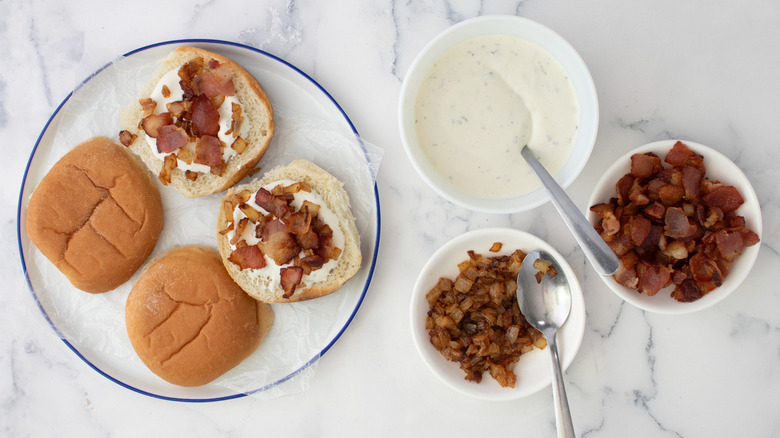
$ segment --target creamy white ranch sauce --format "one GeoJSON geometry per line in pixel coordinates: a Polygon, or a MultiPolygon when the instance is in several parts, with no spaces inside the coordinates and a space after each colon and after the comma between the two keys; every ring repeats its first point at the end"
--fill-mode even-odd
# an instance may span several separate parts
{"type": "MultiPolygon", "coordinates": [[[[330,226],[333,232],[332,242],[337,248],[344,249],[345,237],[339,225],[338,217],[331,211],[317,192],[313,188],[311,192],[301,190],[294,194],[294,198],[290,203],[295,209],[299,209],[303,202],[307,200],[320,206],[318,215],[321,220],[330,226]]],[[[266,267],[259,269],[247,269],[249,275],[255,277],[263,276],[270,279],[270,286],[276,288],[280,283],[280,268],[284,266],[291,266],[291,264],[281,266],[276,264],[272,258],[265,255],[266,267]]],[[[339,260],[328,260],[321,268],[303,276],[301,284],[311,284],[324,281],[336,266],[339,260]]],[[[255,245],[261,240],[255,236],[255,226],[247,226],[243,231],[241,238],[249,245],[255,245]]],[[[287,179],[283,179],[263,186],[266,190],[270,191],[278,185],[288,186],[297,182],[287,179]]],[[[255,202],[255,192],[246,204],[264,214],[270,214],[255,202]]],[[[234,208],[233,223],[236,224],[247,216],[238,208],[234,208]]],[[[232,230],[225,234],[230,242],[233,238],[236,231],[232,230]]],[[[235,245],[230,244],[231,251],[236,249],[235,245]]],[[[303,250],[300,255],[303,256],[303,250]]]]}
{"type": "Polygon", "coordinates": [[[579,105],[573,85],[560,64],[544,49],[524,39],[505,35],[489,35],[476,37],[458,44],[438,59],[428,72],[419,89],[415,107],[415,122],[418,139],[426,157],[440,175],[462,191],[479,197],[497,199],[522,195],[538,187],[539,183],[519,152],[526,143],[552,176],[562,168],[569,156],[575,139],[579,117],[579,105]]]}
{"type": "MultiPolygon", "coordinates": [[[[164,75],[157,84],[149,97],[156,102],[155,115],[167,111],[166,104],[182,100],[184,93],[179,82],[178,69],[174,69],[164,75]],[[170,94],[167,98],[162,94],[163,86],[167,86],[170,94]]],[[[232,124],[232,103],[241,104],[235,95],[226,97],[218,109],[219,117],[219,126],[218,137],[226,146],[223,150],[222,158],[224,162],[238,153],[231,147],[235,139],[232,134],[226,134],[232,124]]],[[[193,162],[189,164],[177,158],[177,167],[183,171],[188,170],[204,173],[210,173],[209,166],[193,162]]],[[[145,134],[146,140],[152,151],[160,160],[164,160],[167,154],[158,152],[155,138],[145,134]]],[[[250,130],[250,123],[248,118],[244,117],[239,134],[245,140],[250,130]]]]}

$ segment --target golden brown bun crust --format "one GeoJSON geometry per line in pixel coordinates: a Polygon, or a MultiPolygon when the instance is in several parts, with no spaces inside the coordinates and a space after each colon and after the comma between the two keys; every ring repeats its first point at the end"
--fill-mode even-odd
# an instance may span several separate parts
{"type": "Polygon", "coordinates": [[[215,59],[222,65],[229,66],[234,73],[233,79],[238,99],[244,107],[244,113],[250,124],[250,132],[245,140],[249,143],[248,149],[241,154],[233,157],[225,164],[225,168],[221,176],[208,173],[198,173],[197,181],[190,181],[181,169],[175,168],[172,173],[170,185],[189,199],[224,191],[237,183],[252,171],[267,150],[275,131],[274,112],[270,101],[265,91],[259,83],[249,72],[236,62],[224,56],[196,47],[180,46],[163,59],[159,68],[134,101],[120,113],[120,128],[136,135],[136,139],[130,146],[130,150],[138,156],[155,176],[159,175],[164,163],[152,153],[146,141],[143,130],[138,127],[144,115],[139,100],[149,96],[158,82],[168,71],[179,68],[191,60],[200,57],[206,60],[215,59]]]}
{"type": "Polygon", "coordinates": [[[104,137],[96,137],[78,145],[60,159],[45,176],[30,198],[26,218],[26,231],[31,241],[69,280],[76,288],[92,293],[101,293],[114,289],[128,280],[146,260],[153,250],[163,226],[163,211],[159,191],[147,172],[125,148],[104,137]]]}
{"type": "Polygon", "coordinates": [[[170,250],[147,265],[128,296],[125,316],[128,335],[137,354],[150,370],[168,382],[182,386],[197,386],[207,384],[236,366],[255,351],[269,331],[273,321],[273,315],[270,306],[259,303],[247,295],[228,275],[216,250],[208,247],[193,245],[170,250]]]}

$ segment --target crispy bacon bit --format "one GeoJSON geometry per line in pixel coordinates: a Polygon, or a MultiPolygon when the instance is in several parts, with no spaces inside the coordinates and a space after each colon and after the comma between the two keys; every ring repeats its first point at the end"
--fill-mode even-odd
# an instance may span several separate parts
{"type": "Polygon", "coordinates": [[[296,266],[291,266],[287,267],[281,268],[280,272],[281,280],[281,285],[284,291],[283,298],[291,298],[294,293],[295,289],[301,282],[303,274],[303,268],[296,266]]]}
{"type": "Polygon", "coordinates": [[[166,156],[158,178],[164,186],[170,183],[173,170],[177,167],[178,163],[175,155],[171,154],[166,156]]]}
{"type": "Polygon", "coordinates": [[[670,207],[666,209],[664,230],[666,236],[674,238],[689,238],[696,232],[697,228],[693,223],[692,225],[684,213],[682,208],[678,207],[670,207]]]}
{"type": "Polygon", "coordinates": [[[170,90],[167,85],[163,85],[161,91],[164,98],[169,98],[171,94],[170,90]]]}
{"type": "Polygon", "coordinates": [[[310,230],[312,217],[309,213],[308,208],[305,207],[300,210],[289,215],[287,221],[287,228],[290,233],[297,235],[301,235],[305,234],[310,230]]]}
{"type": "Polygon", "coordinates": [[[211,100],[204,95],[198,95],[193,100],[190,109],[190,114],[193,127],[200,136],[217,136],[219,129],[219,114],[216,107],[213,104],[211,100]]]}
{"type": "Polygon", "coordinates": [[[258,244],[265,253],[274,260],[277,265],[284,265],[290,262],[301,250],[292,234],[287,231],[287,226],[280,219],[274,219],[266,224],[262,234],[262,241],[258,244]]]}
{"type": "Polygon", "coordinates": [[[154,110],[156,109],[157,103],[153,99],[149,98],[139,99],[142,111],[144,117],[154,114],[154,110]]]}
{"type": "Polygon", "coordinates": [[[592,205],[591,210],[601,218],[595,229],[619,257],[620,266],[613,278],[620,284],[651,296],[663,288],[674,285],[671,297],[682,302],[694,301],[721,285],[733,262],[746,247],[759,243],[758,235],[746,228],[745,219],[734,213],[744,201],[736,188],[707,178],[703,157],[693,152],[683,142],[676,142],[663,160],[674,167],[663,168],[652,154],[635,154],[631,160],[631,172],[620,178],[616,184],[616,196],[609,203],[592,205]],[[645,199],[651,201],[645,207],[645,199]]]}
{"type": "Polygon", "coordinates": [[[222,156],[222,142],[217,137],[209,136],[201,136],[197,143],[196,150],[196,156],[194,162],[197,163],[206,165],[210,167],[221,165],[223,163],[222,156]]]}
{"type": "Polygon", "coordinates": [[[241,270],[246,269],[260,269],[266,266],[265,258],[262,251],[255,245],[246,245],[231,252],[228,258],[229,261],[237,265],[241,270]]]}
{"type": "Polygon", "coordinates": [[[703,201],[707,206],[720,208],[723,213],[730,213],[738,209],[745,201],[734,186],[720,186],[703,196],[703,201]]]}
{"type": "Polygon", "coordinates": [[[119,135],[119,139],[121,144],[127,147],[128,147],[134,143],[137,137],[136,135],[127,130],[122,130],[119,135]]]}
{"type": "Polygon", "coordinates": [[[163,153],[170,153],[186,146],[189,141],[189,138],[186,132],[180,127],[171,124],[160,126],[157,130],[157,136],[156,143],[158,152],[163,153]]]}
{"type": "Polygon", "coordinates": [[[158,131],[161,126],[170,125],[173,123],[173,120],[170,113],[165,112],[160,114],[154,115],[150,115],[143,118],[141,122],[143,130],[147,133],[146,134],[153,138],[158,138],[158,131]]]}
{"type": "Polygon", "coordinates": [[[278,218],[283,219],[289,214],[290,208],[287,203],[286,200],[280,197],[272,195],[268,190],[261,188],[258,191],[255,197],[255,202],[266,211],[278,218]]]}
{"type": "Polygon", "coordinates": [[[647,178],[659,171],[662,170],[661,160],[657,155],[650,153],[644,154],[634,154],[631,158],[631,175],[637,178],[647,178]]]}

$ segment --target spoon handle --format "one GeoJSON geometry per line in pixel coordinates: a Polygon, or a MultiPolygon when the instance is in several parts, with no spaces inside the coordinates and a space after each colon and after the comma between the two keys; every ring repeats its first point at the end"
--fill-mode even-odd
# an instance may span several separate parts
{"type": "Polygon", "coordinates": [[[552,358],[553,376],[552,383],[553,393],[553,397],[555,404],[555,413],[557,434],[558,438],[575,438],[573,426],[570,411],[560,364],[555,333],[550,336],[545,336],[548,340],[548,347],[552,358]]]}
{"type": "Polygon", "coordinates": [[[617,271],[619,263],[617,257],[582,214],[568,196],[536,158],[531,150],[526,146],[522,148],[521,153],[545,188],[550,196],[554,206],[561,215],[586,255],[590,260],[597,272],[603,276],[608,276],[613,274],[617,271]]]}

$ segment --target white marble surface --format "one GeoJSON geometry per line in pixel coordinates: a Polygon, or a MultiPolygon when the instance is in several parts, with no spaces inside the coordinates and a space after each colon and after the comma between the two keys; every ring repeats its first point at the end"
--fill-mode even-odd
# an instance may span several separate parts
{"type": "Polygon", "coordinates": [[[495,1],[338,1],[78,2],[0,0],[0,137],[7,170],[0,173],[1,222],[0,275],[4,282],[0,321],[0,435],[5,436],[455,436],[554,436],[552,398],[548,389],[516,402],[488,403],[457,394],[431,376],[413,348],[408,321],[409,298],[416,276],[428,256],[447,240],[468,230],[493,226],[513,226],[545,238],[566,256],[583,282],[589,317],[582,348],[565,376],[576,432],[582,437],[780,437],[780,256],[780,208],[778,192],[780,149],[777,133],[780,96],[780,5],[772,0],[720,1],[555,0],[495,1]],[[158,400],[128,390],[97,374],[68,349],[38,312],[22,272],[16,240],[16,207],[25,164],[48,117],[76,84],[117,55],[157,41],[197,37],[230,40],[257,47],[284,58],[315,78],[339,101],[363,137],[385,151],[377,181],[382,205],[382,237],[376,272],[363,305],[341,339],[319,361],[306,391],[268,399],[247,397],[225,402],[193,404],[158,400]],[[539,21],[567,38],[587,62],[599,92],[601,115],[599,136],[590,162],[568,193],[584,211],[591,186],[613,160],[635,146],[659,139],[685,138],[709,145],[734,160],[753,183],[763,209],[764,229],[762,247],[751,277],[730,298],[703,312],[680,316],[649,314],[623,303],[601,283],[550,204],[516,215],[488,215],[469,212],[438,197],[414,172],[403,151],[397,129],[396,109],[401,82],[416,53],[436,34],[457,21],[483,14],[515,14],[539,21]]]}

